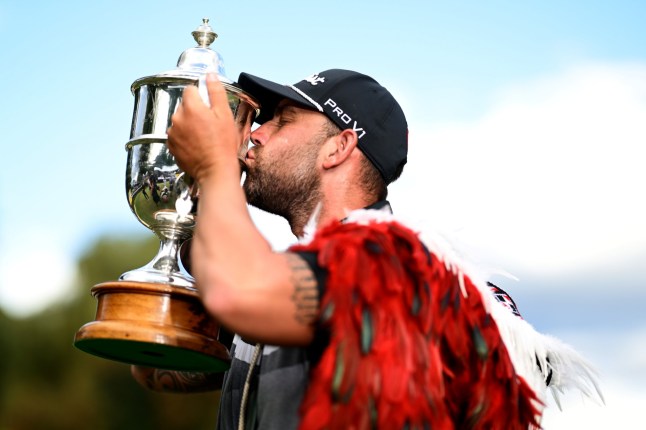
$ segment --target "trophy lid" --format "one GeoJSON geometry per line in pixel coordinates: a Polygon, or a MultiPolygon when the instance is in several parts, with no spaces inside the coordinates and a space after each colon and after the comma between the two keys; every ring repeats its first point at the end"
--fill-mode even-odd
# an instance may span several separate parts
{"type": "Polygon", "coordinates": [[[156,75],[139,78],[132,84],[131,89],[133,92],[142,85],[154,82],[179,81],[195,81],[205,74],[210,73],[217,73],[219,80],[224,83],[232,84],[234,82],[225,75],[224,62],[220,54],[209,47],[218,36],[209,24],[209,18],[203,18],[202,22],[191,34],[198,45],[183,51],[177,62],[177,68],[156,75]]]}

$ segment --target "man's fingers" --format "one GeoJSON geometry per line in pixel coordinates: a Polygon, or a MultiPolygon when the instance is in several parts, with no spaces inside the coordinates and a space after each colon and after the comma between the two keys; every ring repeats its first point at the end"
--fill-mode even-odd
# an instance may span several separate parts
{"type": "Polygon", "coordinates": [[[209,103],[205,103],[202,97],[201,90],[197,86],[189,85],[184,89],[181,105],[191,110],[194,108],[198,110],[198,106],[208,105],[210,102],[210,110],[219,117],[232,115],[229,105],[226,91],[215,73],[208,73],[205,79],[209,103]]]}
{"type": "Polygon", "coordinates": [[[191,104],[196,103],[197,99],[201,99],[199,95],[198,89],[197,87],[192,85],[189,85],[185,87],[185,88],[182,95],[182,102],[184,103],[191,104]]]}
{"type": "Polygon", "coordinates": [[[226,91],[224,87],[219,80],[215,73],[209,73],[206,77],[206,81],[209,97],[211,108],[214,112],[219,113],[221,108],[226,107],[225,111],[230,113],[230,109],[228,103],[228,97],[226,91]]]}

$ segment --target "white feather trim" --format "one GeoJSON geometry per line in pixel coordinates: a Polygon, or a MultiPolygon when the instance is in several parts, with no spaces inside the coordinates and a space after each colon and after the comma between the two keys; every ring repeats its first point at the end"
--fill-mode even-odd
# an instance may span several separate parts
{"type": "Polygon", "coordinates": [[[526,321],[513,314],[505,307],[494,299],[489,299],[492,303],[491,309],[504,341],[509,351],[517,373],[525,378],[535,391],[545,398],[545,393],[549,390],[559,408],[561,407],[559,395],[568,390],[577,389],[590,398],[604,403],[604,399],[600,390],[596,371],[590,363],[572,347],[552,336],[538,332],[526,321]],[[549,378],[549,386],[545,385],[549,378]]]}
{"type": "Polygon", "coordinates": [[[319,202],[316,206],[311,215],[308,221],[303,229],[303,235],[299,239],[299,243],[306,244],[310,242],[313,238],[317,228],[322,205],[323,204],[319,202]]]}

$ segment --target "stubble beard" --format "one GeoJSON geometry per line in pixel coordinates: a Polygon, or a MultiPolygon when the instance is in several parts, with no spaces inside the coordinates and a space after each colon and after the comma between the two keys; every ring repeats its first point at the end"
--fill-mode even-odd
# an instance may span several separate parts
{"type": "Polygon", "coordinates": [[[310,142],[291,149],[283,154],[279,154],[272,160],[264,158],[263,147],[254,148],[255,161],[254,166],[247,169],[245,181],[243,186],[248,203],[262,210],[285,218],[293,227],[295,223],[302,225],[306,222],[321,198],[321,188],[320,177],[316,167],[316,160],[320,146],[315,142],[310,142]]]}

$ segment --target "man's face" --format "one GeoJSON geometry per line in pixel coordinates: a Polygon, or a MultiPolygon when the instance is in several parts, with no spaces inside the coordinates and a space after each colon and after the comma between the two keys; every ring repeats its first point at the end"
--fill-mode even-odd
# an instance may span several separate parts
{"type": "Polygon", "coordinates": [[[322,114],[288,104],[280,104],[273,118],[252,133],[252,140],[255,146],[250,149],[245,160],[247,171],[244,188],[249,203],[263,210],[286,218],[290,220],[295,211],[307,209],[311,202],[318,202],[320,198],[320,171],[317,162],[321,146],[327,138],[321,131],[327,120],[322,114]]]}

